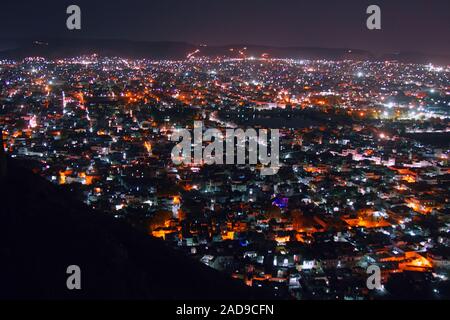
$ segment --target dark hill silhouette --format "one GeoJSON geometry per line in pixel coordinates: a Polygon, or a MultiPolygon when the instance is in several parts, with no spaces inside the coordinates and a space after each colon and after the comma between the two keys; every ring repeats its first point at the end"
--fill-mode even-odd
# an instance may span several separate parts
{"type": "Polygon", "coordinates": [[[154,239],[123,222],[118,221],[106,214],[92,210],[84,204],[72,199],[70,194],[21,166],[20,162],[8,160],[6,169],[0,177],[1,204],[0,209],[0,299],[256,299],[268,297],[258,290],[246,286],[170,248],[162,241],[154,239]],[[66,289],[66,268],[70,265],[79,265],[81,269],[81,291],[66,289]]]}
{"type": "Polygon", "coordinates": [[[189,43],[164,41],[154,42],[121,40],[89,39],[52,39],[40,41],[24,40],[16,42],[15,48],[0,52],[0,57],[14,59],[19,59],[31,56],[40,56],[48,58],[53,58],[72,57],[87,54],[92,54],[96,53],[105,56],[118,56],[128,58],[173,59],[185,59],[188,53],[192,52],[199,48],[198,56],[219,57],[241,57],[238,49],[247,48],[245,52],[248,56],[253,55],[257,57],[264,53],[268,53],[271,56],[281,58],[317,58],[330,59],[359,58],[370,58],[370,52],[360,50],[336,49],[320,48],[298,47],[279,47],[255,45],[238,44],[222,46],[197,46],[189,43]]]}
{"type": "Polygon", "coordinates": [[[313,59],[342,60],[346,59],[359,60],[394,60],[402,62],[423,63],[450,63],[450,56],[427,55],[420,53],[402,52],[385,54],[378,57],[368,51],[348,48],[295,47],[282,47],[247,44],[235,44],[219,46],[200,46],[183,42],[157,41],[159,42],[121,40],[117,39],[41,39],[37,41],[29,39],[16,40],[0,39],[0,48],[4,48],[0,53],[0,58],[13,59],[20,59],[31,56],[39,56],[52,59],[77,56],[96,53],[103,56],[118,56],[126,58],[171,59],[185,59],[187,54],[199,49],[197,56],[220,57],[241,57],[238,51],[245,47],[245,55],[258,57],[265,53],[274,58],[313,59]]]}

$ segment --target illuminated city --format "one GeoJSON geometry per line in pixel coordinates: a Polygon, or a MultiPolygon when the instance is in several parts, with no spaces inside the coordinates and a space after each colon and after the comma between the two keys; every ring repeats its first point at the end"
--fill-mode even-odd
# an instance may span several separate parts
{"type": "Polygon", "coordinates": [[[92,54],[69,58],[52,59],[37,57],[0,61],[0,122],[6,154],[12,159],[25,162],[32,171],[64,189],[89,206],[145,231],[149,237],[159,238],[179,252],[251,287],[264,288],[275,299],[382,299],[398,295],[404,283],[412,283],[429,299],[449,298],[449,202],[450,66],[431,64],[419,64],[390,61],[289,59],[273,58],[268,54],[249,55],[244,47],[229,48],[229,57],[206,57],[201,54],[202,46],[179,60],[134,59],[92,54]],[[179,128],[193,129],[194,121],[203,121],[204,128],[276,128],[280,130],[280,165],[276,175],[261,175],[261,166],[204,164],[175,165],[170,157],[174,143],[169,137],[179,128]],[[366,288],[367,268],[374,263],[382,272],[382,287],[374,291],[366,288]]]}

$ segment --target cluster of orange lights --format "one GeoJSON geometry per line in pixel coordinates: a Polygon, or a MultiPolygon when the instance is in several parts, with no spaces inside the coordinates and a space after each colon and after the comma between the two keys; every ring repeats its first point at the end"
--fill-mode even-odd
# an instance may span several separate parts
{"type": "Polygon", "coordinates": [[[433,210],[433,208],[424,204],[420,201],[414,198],[409,198],[411,199],[406,199],[405,202],[407,206],[416,212],[426,215],[426,214],[430,214],[433,210]]]}
{"type": "Polygon", "coordinates": [[[144,143],[144,147],[149,154],[152,152],[152,146],[150,142],[146,141],[144,143]]]}
{"type": "MultiPolygon", "coordinates": [[[[80,172],[79,174],[78,172],[78,177],[81,179],[83,184],[86,185],[92,185],[92,184],[96,178],[97,179],[99,178],[95,176],[88,175],[84,172],[80,172]]],[[[66,170],[64,171],[59,171],[59,179],[58,181],[60,185],[63,185],[67,183],[67,177],[72,175],[74,171],[70,170],[66,170]]],[[[100,189],[99,193],[101,191],[100,189]]]]}

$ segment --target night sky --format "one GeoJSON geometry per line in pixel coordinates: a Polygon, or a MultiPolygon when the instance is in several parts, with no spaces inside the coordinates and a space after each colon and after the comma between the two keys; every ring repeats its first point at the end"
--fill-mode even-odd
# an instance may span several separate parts
{"type": "Polygon", "coordinates": [[[450,54],[450,0],[316,0],[312,1],[294,0],[130,0],[123,1],[87,0],[42,0],[36,1],[8,0],[2,2],[0,9],[0,38],[62,38],[75,37],[98,38],[116,38],[134,40],[182,41],[196,44],[205,43],[211,45],[234,44],[257,44],[281,46],[307,46],[368,49],[375,53],[399,51],[416,51],[433,54],[450,54]],[[82,31],[68,31],[65,26],[66,7],[71,4],[80,5],[82,12],[82,31]],[[371,4],[378,4],[382,11],[382,31],[371,31],[366,29],[366,7],[371,4]]]}

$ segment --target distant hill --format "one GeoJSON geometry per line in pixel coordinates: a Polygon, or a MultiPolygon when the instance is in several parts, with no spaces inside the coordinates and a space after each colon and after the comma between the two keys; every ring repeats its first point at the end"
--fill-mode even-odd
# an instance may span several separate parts
{"type": "Polygon", "coordinates": [[[404,62],[426,63],[431,62],[445,64],[450,62],[450,56],[430,56],[419,53],[404,53],[386,54],[378,57],[367,51],[348,48],[289,47],[280,47],[257,45],[240,44],[221,46],[199,46],[182,42],[153,42],[118,40],[92,39],[52,39],[48,40],[0,40],[0,58],[19,59],[30,56],[40,56],[48,58],[57,58],[78,56],[84,54],[91,54],[95,53],[106,56],[119,56],[127,58],[172,59],[185,59],[189,53],[200,50],[197,56],[220,57],[241,57],[239,51],[246,47],[245,55],[258,57],[264,54],[274,58],[317,59],[340,60],[346,59],[361,60],[396,60],[404,62]]]}
{"type": "Polygon", "coordinates": [[[252,299],[269,297],[261,292],[204,265],[167,246],[164,242],[153,238],[106,214],[92,210],[82,203],[75,201],[72,196],[51,183],[27,170],[15,161],[8,161],[5,171],[5,161],[1,161],[0,190],[1,198],[0,219],[0,299],[252,299]],[[75,264],[81,267],[81,291],[71,291],[66,288],[66,267],[75,264]]]}

